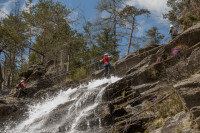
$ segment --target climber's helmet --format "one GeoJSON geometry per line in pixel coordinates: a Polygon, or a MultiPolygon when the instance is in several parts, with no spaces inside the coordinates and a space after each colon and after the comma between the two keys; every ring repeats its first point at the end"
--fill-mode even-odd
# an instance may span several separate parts
{"type": "Polygon", "coordinates": [[[104,56],[108,56],[108,53],[105,53],[104,56]]]}

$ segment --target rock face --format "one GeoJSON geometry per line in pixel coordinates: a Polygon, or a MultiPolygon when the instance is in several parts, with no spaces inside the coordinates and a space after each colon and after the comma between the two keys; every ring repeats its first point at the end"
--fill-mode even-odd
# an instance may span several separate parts
{"type": "MultiPolygon", "coordinates": [[[[62,82],[66,79],[67,73],[64,69],[58,67],[57,68],[51,60],[46,66],[42,64],[33,65],[28,68],[28,70],[20,74],[21,77],[25,78],[25,82],[26,88],[25,90],[27,93],[28,94],[27,97],[32,98],[40,94],[38,93],[51,92],[53,91],[51,87],[54,85],[58,84],[62,82]],[[51,89],[46,89],[49,88],[51,89]]],[[[16,90],[10,93],[10,95],[16,96],[17,94],[16,90]]],[[[54,86],[54,89],[56,92],[55,88],[54,86]]]]}
{"type": "MultiPolygon", "coordinates": [[[[123,79],[114,84],[110,85],[106,90],[103,96],[105,103],[101,106],[106,109],[105,104],[106,102],[110,111],[104,111],[108,122],[113,125],[111,129],[108,125],[104,126],[109,133],[120,132],[132,133],[141,132],[163,133],[194,132],[200,132],[197,128],[199,128],[200,116],[200,77],[199,73],[200,69],[200,59],[198,58],[200,53],[200,40],[199,36],[200,32],[200,23],[190,28],[167,44],[155,47],[144,52],[138,52],[129,55],[112,65],[114,75],[123,76],[123,79]],[[178,54],[173,54],[174,49],[178,49],[178,54]],[[162,60],[157,61],[158,57],[162,60]],[[185,109],[188,112],[184,112],[185,109]]],[[[103,70],[101,70],[93,75],[97,77],[101,77],[103,70]]],[[[101,120],[105,120],[103,116],[101,120]]]]}
{"type": "Polygon", "coordinates": [[[180,30],[181,32],[192,26],[196,24],[200,21],[200,1],[198,0],[187,0],[186,3],[187,6],[185,8],[181,14],[180,14],[178,18],[180,25],[180,30]]]}

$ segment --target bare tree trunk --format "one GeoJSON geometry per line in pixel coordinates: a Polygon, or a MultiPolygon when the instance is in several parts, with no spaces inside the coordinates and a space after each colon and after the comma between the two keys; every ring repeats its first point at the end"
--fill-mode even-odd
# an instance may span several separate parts
{"type": "Polygon", "coordinates": [[[30,40],[29,45],[30,49],[29,47],[29,60],[30,62],[31,51],[32,45],[31,32],[31,27],[30,30],[30,36],[29,40],[30,40]]]}
{"type": "Polygon", "coordinates": [[[3,84],[2,86],[3,80],[2,71],[1,64],[0,62],[0,89],[1,91],[3,84]]]}
{"type": "Polygon", "coordinates": [[[114,39],[113,41],[114,45],[114,51],[113,52],[115,53],[113,53],[115,56],[117,45],[116,32],[117,19],[116,21],[116,2],[117,1],[113,0],[114,10],[113,8],[114,18],[114,29],[113,33],[114,39]]]}
{"type": "Polygon", "coordinates": [[[4,63],[3,76],[4,81],[2,87],[3,85],[3,90],[5,85],[6,85],[5,80],[6,82],[6,68],[7,60],[5,52],[4,55],[4,63]]]}
{"type": "MultiPolygon", "coordinates": [[[[45,61],[45,54],[44,53],[46,52],[44,52],[41,59],[41,63],[44,63],[45,61]]],[[[45,50],[46,50],[46,46],[44,38],[43,39],[43,45],[45,50]]]]}
{"type": "Polygon", "coordinates": [[[60,64],[62,70],[64,65],[63,60],[63,51],[61,49],[61,55],[60,64]]]}
{"type": "Polygon", "coordinates": [[[67,55],[68,60],[67,65],[67,72],[69,72],[70,68],[70,48],[68,51],[68,57],[67,55]]]}
{"type": "Polygon", "coordinates": [[[15,67],[16,51],[16,45],[15,43],[15,48],[14,48],[12,60],[11,67],[11,81],[10,79],[11,83],[11,85],[14,81],[15,67]]]}
{"type": "Polygon", "coordinates": [[[132,41],[132,37],[135,23],[135,20],[133,20],[133,21],[130,33],[129,41],[127,50],[127,54],[125,55],[128,55],[130,50],[130,48],[132,41]]]}
{"type": "Polygon", "coordinates": [[[11,52],[9,52],[9,66],[7,67],[9,67],[7,81],[7,85],[5,86],[9,87],[10,86],[11,72],[11,66],[12,68],[11,64],[12,66],[12,60],[11,62],[12,56],[11,52]]]}
{"type": "MultiPolygon", "coordinates": [[[[29,51],[29,62],[30,60],[31,53],[32,43],[32,37],[31,39],[32,35],[32,31],[31,27],[32,28],[30,23],[30,36],[29,41],[30,39],[30,43],[29,46],[30,44],[29,48],[30,46],[29,51]]],[[[30,1],[29,0],[30,4],[29,2],[30,6],[29,11],[32,17],[32,2],[30,1]]]]}
{"type": "Polygon", "coordinates": [[[5,86],[9,87],[10,85],[10,81],[11,73],[10,70],[8,76],[7,81],[7,85],[5,86]]]}

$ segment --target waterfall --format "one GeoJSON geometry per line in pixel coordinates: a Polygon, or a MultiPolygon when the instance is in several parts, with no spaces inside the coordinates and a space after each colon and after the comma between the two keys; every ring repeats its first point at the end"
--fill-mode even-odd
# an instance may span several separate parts
{"type": "MultiPolygon", "coordinates": [[[[91,131],[90,124],[90,119],[95,117],[94,111],[97,106],[102,103],[102,95],[108,85],[115,82],[121,79],[113,76],[109,78],[105,78],[97,80],[93,80],[87,84],[83,84],[75,88],[70,88],[65,91],[60,91],[56,96],[48,98],[43,102],[28,106],[28,118],[27,118],[21,122],[19,122],[16,126],[12,128],[8,125],[4,132],[7,133],[64,133],[87,133],[91,131]]],[[[101,119],[98,117],[96,117],[98,125],[96,126],[101,130],[102,128],[101,123],[101,119]]]]}

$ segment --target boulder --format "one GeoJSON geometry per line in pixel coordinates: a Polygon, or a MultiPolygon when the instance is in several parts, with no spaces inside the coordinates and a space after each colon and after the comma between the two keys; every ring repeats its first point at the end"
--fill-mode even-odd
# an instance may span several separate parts
{"type": "Polygon", "coordinates": [[[195,117],[199,117],[197,107],[200,106],[200,96],[199,98],[200,94],[200,88],[199,90],[200,84],[200,74],[196,74],[191,77],[187,79],[181,81],[174,85],[175,89],[177,89],[184,101],[186,106],[191,110],[193,110],[194,114],[195,117]]]}

